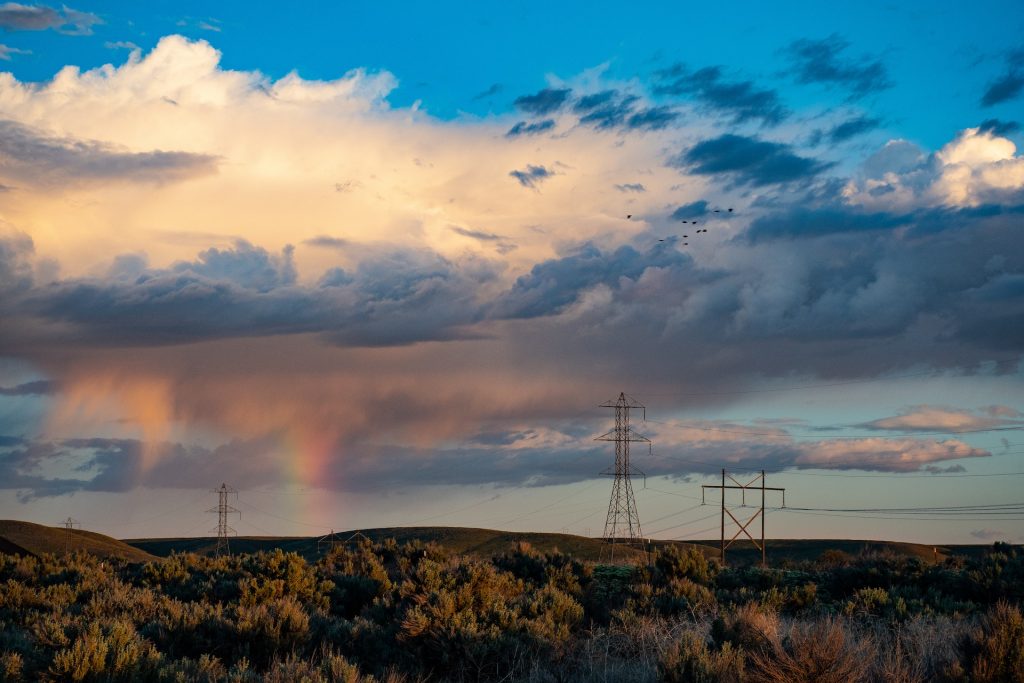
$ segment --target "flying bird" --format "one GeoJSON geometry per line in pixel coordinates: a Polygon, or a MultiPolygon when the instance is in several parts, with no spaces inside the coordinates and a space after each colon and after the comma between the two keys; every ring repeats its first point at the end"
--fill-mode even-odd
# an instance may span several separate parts
{"type": "Polygon", "coordinates": [[[626,217],[627,219],[631,219],[632,218],[632,214],[628,214],[626,217]]]}

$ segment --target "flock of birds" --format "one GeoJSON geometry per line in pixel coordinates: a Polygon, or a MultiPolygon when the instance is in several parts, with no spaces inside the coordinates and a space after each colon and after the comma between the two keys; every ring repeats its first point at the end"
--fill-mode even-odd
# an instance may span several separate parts
{"type": "MultiPolygon", "coordinates": [[[[657,242],[663,242],[678,239],[678,236],[672,236],[664,238],[659,238],[657,242]]],[[[682,223],[685,224],[698,225],[698,221],[695,220],[691,221],[683,220],[682,223]]],[[[696,229],[695,234],[708,233],[707,228],[696,229]]],[[[713,209],[711,213],[721,213],[723,209],[713,209]]],[[[725,210],[727,213],[731,213],[735,210],[731,207],[725,210]]],[[[627,220],[632,219],[632,214],[627,214],[627,220]]],[[[681,236],[685,239],[689,238],[688,233],[681,236]]],[[[683,246],[688,246],[688,242],[683,242],[683,246]]]]}

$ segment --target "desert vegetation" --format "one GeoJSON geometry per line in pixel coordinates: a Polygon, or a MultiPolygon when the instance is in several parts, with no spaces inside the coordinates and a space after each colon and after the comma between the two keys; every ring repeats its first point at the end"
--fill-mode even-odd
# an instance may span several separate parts
{"type": "Polygon", "coordinates": [[[540,553],[526,544],[488,560],[449,554],[437,545],[388,541],[335,548],[315,562],[281,551],[213,558],[186,553],[146,563],[88,555],[0,556],[0,681],[212,681],[655,681],[715,683],[886,682],[992,683],[1024,680],[1024,555],[999,543],[988,554],[936,563],[892,555],[851,556],[832,552],[815,561],[774,568],[744,567],[720,569],[695,549],[672,546],[659,549],[646,566],[614,566],[583,562],[560,552],[540,553]]]}

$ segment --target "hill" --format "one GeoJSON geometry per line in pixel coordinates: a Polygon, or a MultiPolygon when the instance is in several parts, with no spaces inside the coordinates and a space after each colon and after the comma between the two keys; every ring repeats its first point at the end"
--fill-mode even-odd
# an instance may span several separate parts
{"type": "Polygon", "coordinates": [[[158,558],[144,551],[118,540],[98,533],[77,529],[69,531],[62,528],[44,526],[35,523],[12,520],[0,520],[0,552],[10,554],[41,555],[45,553],[62,554],[69,546],[71,550],[83,550],[100,557],[119,557],[135,562],[153,561],[158,558]]]}
{"type": "MultiPolygon", "coordinates": [[[[558,533],[514,532],[474,528],[450,527],[399,527],[355,530],[336,533],[334,543],[355,543],[360,536],[376,541],[394,537],[400,544],[411,541],[434,542],[454,553],[489,558],[511,550],[516,543],[525,541],[541,552],[551,552],[555,549],[583,560],[598,561],[608,546],[599,539],[558,533]]],[[[826,551],[838,551],[853,556],[868,553],[915,557],[925,561],[943,560],[952,555],[977,555],[992,547],[988,545],[958,545],[936,546],[899,542],[864,540],[777,539],[768,541],[768,562],[773,566],[781,563],[818,559],[826,551]]],[[[279,548],[313,559],[330,546],[328,540],[320,541],[315,537],[238,537],[230,540],[232,552],[254,552],[279,548]]],[[[166,556],[174,552],[211,553],[215,546],[215,539],[209,537],[191,538],[129,539],[124,542],[156,556],[166,556]]],[[[760,552],[747,541],[738,542],[727,551],[727,561],[731,564],[752,564],[760,561],[760,552]]],[[[718,541],[653,541],[655,547],[670,544],[697,547],[710,559],[718,559],[720,550],[718,541]]],[[[639,549],[618,544],[615,550],[616,556],[632,562],[642,556],[639,549]]]]}
{"type": "MultiPolygon", "coordinates": [[[[550,552],[556,549],[584,560],[598,560],[606,546],[601,540],[566,534],[531,532],[511,532],[483,529],[455,527],[398,527],[357,530],[336,533],[332,541],[337,544],[358,542],[359,535],[376,542],[392,537],[401,544],[415,540],[423,542],[434,542],[453,553],[488,558],[511,550],[516,543],[525,541],[541,552],[550,552]]],[[[329,547],[330,539],[319,542],[317,537],[236,537],[229,540],[232,552],[254,552],[278,548],[297,553],[309,559],[314,558],[329,547]]],[[[191,538],[127,539],[125,543],[156,556],[167,556],[174,552],[211,553],[215,546],[215,539],[208,537],[191,538]]],[[[619,544],[615,550],[617,556],[630,559],[637,559],[641,554],[639,550],[619,544]]]]}

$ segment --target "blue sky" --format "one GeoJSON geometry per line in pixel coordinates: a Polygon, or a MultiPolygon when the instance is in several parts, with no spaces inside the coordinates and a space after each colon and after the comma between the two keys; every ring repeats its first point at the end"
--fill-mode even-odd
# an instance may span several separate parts
{"type": "MultiPolygon", "coordinates": [[[[599,533],[609,484],[595,477],[608,453],[589,439],[607,427],[598,403],[625,390],[648,405],[654,454],[637,456],[652,489],[639,496],[641,518],[665,517],[717,467],[768,469],[808,508],[1015,502],[1023,470],[1024,160],[1024,10],[1016,2],[851,4],[823,11],[819,3],[711,5],[572,3],[495,6],[476,3],[310,3],[286,10],[254,11],[251,3],[95,3],[73,6],[0,5],[0,161],[0,310],[12,322],[0,335],[0,516],[45,521],[70,514],[114,535],[177,534],[202,523],[202,514],[158,515],[226,478],[249,493],[248,532],[301,533],[419,521],[599,533]]],[[[1023,538],[1020,519],[981,514],[955,523],[836,516],[778,515],[777,534],[968,542],[1023,538]]],[[[696,522],[656,534],[669,539],[700,530],[696,522]]],[[[688,524],[705,513],[699,509],[671,519],[688,524]]]]}

